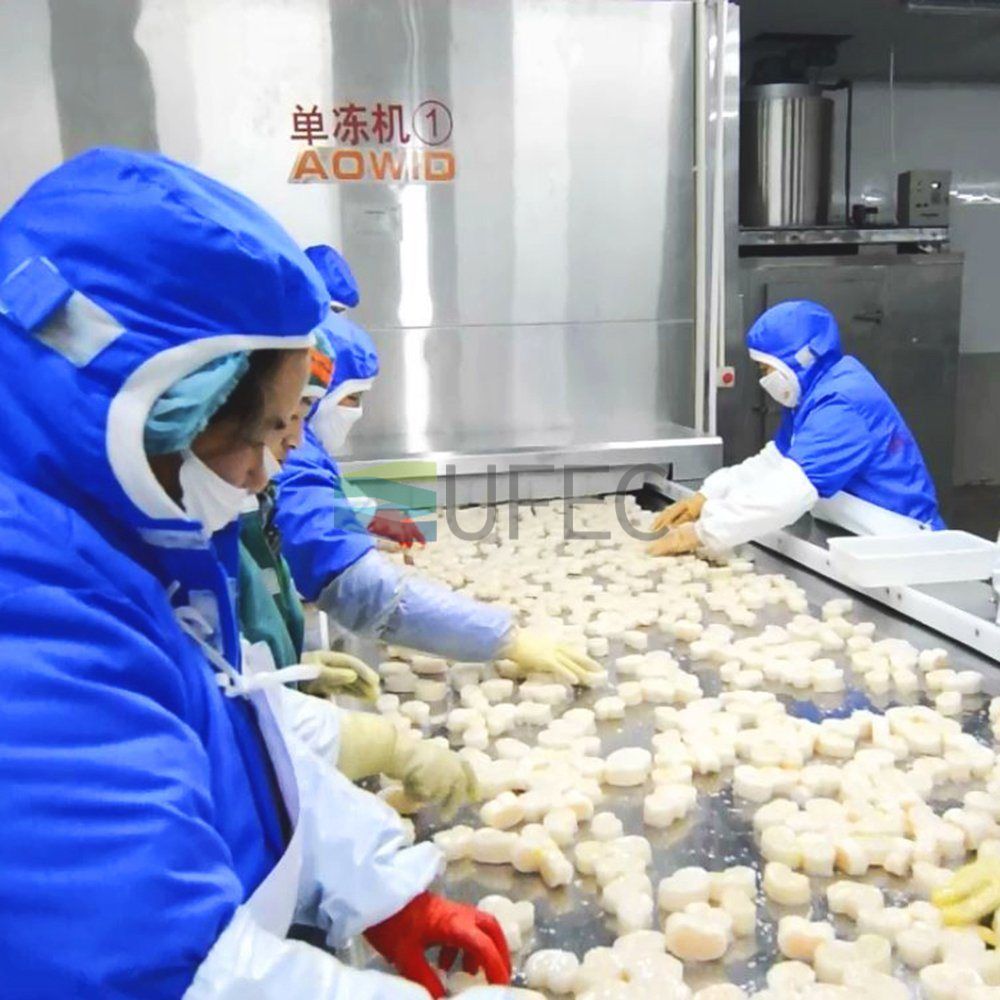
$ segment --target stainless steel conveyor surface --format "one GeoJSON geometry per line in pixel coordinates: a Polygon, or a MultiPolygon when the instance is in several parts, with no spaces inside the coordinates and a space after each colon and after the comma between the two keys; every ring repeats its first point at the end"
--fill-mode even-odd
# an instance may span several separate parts
{"type": "MultiPolygon", "coordinates": [[[[733,802],[730,767],[716,777],[696,778],[699,799],[693,815],[664,831],[643,826],[642,803],[650,788],[617,789],[605,785],[605,798],[597,809],[613,811],[623,821],[626,833],[647,836],[653,848],[653,864],[649,872],[654,884],[678,868],[694,864],[713,870],[743,863],[763,868],[750,823],[756,806],[733,802]]],[[[612,919],[599,906],[599,889],[592,879],[577,877],[570,886],[552,891],[536,875],[517,874],[512,868],[463,862],[449,865],[438,887],[452,897],[474,903],[492,892],[535,903],[536,928],[515,960],[518,968],[531,953],[542,948],[566,948],[581,956],[593,946],[612,944],[616,935],[612,919]]],[[[962,726],[985,742],[992,743],[987,715],[988,697],[1000,694],[1000,671],[989,659],[891,612],[877,602],[856,595],[851,620],[875,622],[878,638],[899,637],[920,648],[943,647],[954,669],[975,669],[984,675],[984,694],[966,699],[962,726]]],[[[701,966],[687,965],[686,982],[695,989],[717,982],[733,982],[753,992],[764,987],[768,967],[781,959],[776,946],[777,920],[785,914],[807,911],[776,906],[758,892],[758,923],[755,935],[737,940],[722,960],[701,966]]],[[[812,614],[828,599],[846,596],[845,589],[779,556],[755,546],[746,547],[759,573],[784,573],[806,590],[812,614]]],[[[797,712],[830,712],[850,703],[879,711],[909,701],[890,695],[874,698],[852,684],[849,670],[847,690],[835,695],[814,696],[764,684],[787,704],[798,702],[797,712]]],[[[630,744],[649,747],[654,733],[653,706],[643,705],[628,710],[624,721],[596,723],[604,755],[630,744]]],[[[683,667],[696,673],[707,696],[718,693],[721,684],[716,667],[689,662],[685,644],[671,640],[655,627],[649,629],[650,649],[669,648],[683,667]]],[[[416,817],[420,840],[449,825],[481,825],[475,808],[467,808],[447,824],[429,810],[416,817]]],[[[892,901],[908,900],[907,881],[880,873],[864,879],[882,887],[892,901]]],[[[813,878],[812,919],[826,918],[825,888],[833,879],[813,878]]],[[[768,607],[759,612],[756,628],[788,621],[789,613],[768,607]]],[[[631,651],[614,641],[606,660],[614,684],[614,659],[631,651]]],[[[944,788],[935,802],[942,810],[953,805],[959,789],[944,788]]],[[[579,692],[575,705],[588,707],[607,690],[579,692]]],[[[837,916],[838,936],[853,938],[854,926],[837,916]]],[[[531,743],[537,730],[520,730],[507,734],[531,743]]],[[[919,996],[915,979],[896,961],[896,972],[913,983],[913,996],[919,996]]],[[[724,621],[724,617],[706,610],[705,622],[724,621]]],[[[836,654],[837,665],[848,666],[843,654],[836,654]]],[[[579,839],[587,839],[586,824],[582,824],[579,839]]],[[[911,702],[926,700],[918,693],[911,702]]]]}
{"type": "MultiPolygon", "coordinates": [[[[761,538],[756,546],[786,557],[796,566],[812,570],[821,576],[839,583],[846,592],[866,597],[873,603],[892,608],[900,617],[921,623],[942,637],[956,641],[1000,664],[1000,624],[998,620],[998,599],[990,581],[973,581],[931,585],[883,587],[868,589],[854,587],[838,575],[829,558],[828,542],[830,538],[850,534],[843,529],[807,514],[792,525],[761,538]]],[[[694,491],[686,485],[675,482],[657,482],[654,486],[667,497],[680,498],[694,491]]]]}

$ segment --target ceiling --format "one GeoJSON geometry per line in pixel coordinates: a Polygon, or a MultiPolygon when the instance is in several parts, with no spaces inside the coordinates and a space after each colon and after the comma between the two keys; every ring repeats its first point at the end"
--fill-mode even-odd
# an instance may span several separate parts
{"type": "Polygon", "coordinates": [[[894,47],[897,81],[1000,81],[1000,15],[991,13],[967,14],[934,14],[907,10],[903,0],[740,0],[744,47],[757,35],[764,32],[795,32],[847,34],[854,36],[841,45],[839,62],[826,75],[857,79],[887,79],[890,47],[894,47]]]}

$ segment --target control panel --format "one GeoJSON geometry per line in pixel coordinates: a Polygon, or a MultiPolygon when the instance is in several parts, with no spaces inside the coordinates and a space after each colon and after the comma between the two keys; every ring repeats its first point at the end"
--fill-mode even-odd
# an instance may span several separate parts
{"type": "Polygon", "coordinates": [[[929,170],[912,170],[899,174],[897,189],[897,212],[899,225],[908,227],[945,226],[949,225],[949,208],[951,171],[929,170]]]}

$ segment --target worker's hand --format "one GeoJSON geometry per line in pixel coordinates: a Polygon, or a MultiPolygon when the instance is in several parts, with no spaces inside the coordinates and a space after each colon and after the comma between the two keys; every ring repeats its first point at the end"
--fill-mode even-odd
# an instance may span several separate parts
{"type": "Polygon", "coordinates": [[[404,548],[410,548],[415,543],[426,545],[426,538],[412,519],[403,511],[393,508],[383,508],[378,510],[368,525],[368,532],[394,542],[404,548]]]}
{"type": "Polygon", "coordinates": [[[492,916],[469,905],[450,901],[439,896],[426,892],[419,895],[398,913],[365,932],[369,944],[394,966],[401,975],[425,988],[435,1000],[447,995],[441,981],[428,962],[425,953],[429,948],[440,947],[439,966],[448,971],[460,952],[463,952],[463,968],[472,975],[482,969],[491,985],[508,985],[511,977],[511,961],[505,938],[498,922],[492,916]]]}
{"type": "Polygon", "coordinates": [[[703,494],[699,493],[694,494],[670,505],[658,513],[652,524],[652,530],[658,532],[663,531],[698,520],[707,499],[703,494]]]}
{"type": "Polygon", "coordinates": [[[387,775],[400,781],[407,796],[419,802],[436,802],[441,804],[444,817],[449,820],[461,806],[480,799],[479,785],[471,765],[454,751],[422,739],[399,736],[390,762],[385,771],[387,775]]]}
{"type": "Polygon", "coordinates": [[[408,798],[421,802],[441,802],[446,817],[467,802],[476,801],[480,794],[475,774],[471,766],[454,751],[422,739],[400,733],[388,718],[375,713],[363,712],[343,712],[341,718],[337,768],[353,782],[378,774],[400,781],[408,798]]]}
{"type": "Polygon", "coordinates": [[[380,681],[378,673],[358,658],[345,653],[326,650],[320,650],[303,653],[302,663],[321,666],[320,675],[315,679],[306,683],[303,688],[306,693],[323,698],[329,698],[337,694],[347,694],[373,703],[378,698],[380,691],[380,681]]]}
{"type": "Polygon", "coordinates": [[[517,665],[519,674],[523,676],[535,672],[553,674],[570,685],[592,686],[604,677],[604,672],[594,660],[566,643],[535,631],[519,629],[500,656],[513,661],[517,665]]]}
{"type": "Polygon", "coordinates": [[[976,924],[985,917],[995,914],[1000,906],[1000,859],[990,859],[978,860],[959,869],[948,883],[933,892],[932,901],[941,910],[944,923],[950,926],[962,926],[976,924]]]}
{"type": "Polygon", "coordinates": [[[686,554],[696,551],[702,544],[695,527],[694,523],[687,523],[673,529],[650,544],[647,549],[648,553],[654,556],[666,556],[686,554]]]}

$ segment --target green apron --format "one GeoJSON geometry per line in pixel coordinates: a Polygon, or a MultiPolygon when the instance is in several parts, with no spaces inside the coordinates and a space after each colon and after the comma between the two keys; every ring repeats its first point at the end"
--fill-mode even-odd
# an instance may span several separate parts
{"type": "Polygon", "coordinates": [[[304,615],[301,601],[296,591],[288,566],[280,552],[280,540],[273,528],[268,527],[273,504],[270,494],[261,494],[261,509],[241,516],[238,610],[242,634],[251,642],[267,642],[278,668],[298,663],[301,657],[304,633],[304,615]]]}

